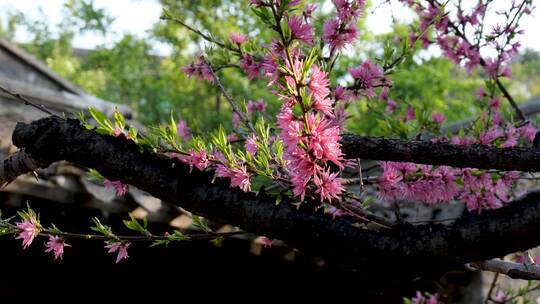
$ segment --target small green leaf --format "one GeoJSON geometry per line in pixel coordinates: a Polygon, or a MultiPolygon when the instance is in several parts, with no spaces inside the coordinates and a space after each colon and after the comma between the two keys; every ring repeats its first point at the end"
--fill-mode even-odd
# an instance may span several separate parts
{"type": "Polygon", "coordinates": [[[202,217],[200,217],[196,215],[192,215],[193,225],[195,227],[205,232],[212,232],[212,231],[209,226],[208,220],[202,217]]]}
{"type": "Polygon", "coordinates": [[[125,128],[126,122],[125,124],[125,119],[121,113],[116,109],[115,110],[113,115],[114,115],[115,126],[121,130],[124,130],[125,128]]]}
{"type": "Polygon", "coordinates": [[[89,112],[101,129],[102,129],[109,132],[111,135],[114,129],[113,125],[110,120],[106,117],[106,115],[101,112],[93,107],[89,107],[89,112]]]}

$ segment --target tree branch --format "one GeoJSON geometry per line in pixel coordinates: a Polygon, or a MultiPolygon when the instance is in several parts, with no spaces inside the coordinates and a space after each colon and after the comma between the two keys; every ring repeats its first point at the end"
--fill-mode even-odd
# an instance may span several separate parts
{"type": "Polygon", "coordinates": [[[498,259],[494,259],[481,262],[476,262],[470,263],[470,267],[471,266],[479,270],[488,271],[503,274],[515,279],[534,280],[540,280],[540,266],[533,264],[522,264],[498,259]]]}
{"type": "Polygon", "coordinates": [[[526,171],[540,171],[540,149],[532,147],[500,148],[477,145],[460,146],[447,143],[433,143],[429,141],[410,141],[398,139],[389,139],[378,137],[373,137],[350,135],[344,135],[341,140],[342,148],[346,158],[351,159],[357,158],[392,161],[398,161],[437,165],[445,165],[462,168],[473,168],[526,171]]]}
{"type": "Polygon", "coordinates": [[[325,257],[330,265],[340,265],[370,273],[375,277],[396,280],[424,274],[440,274],[452,267],[473,261],[484,260],[531,248],[540,245],[540,193],[534,193],[501,209],[485,211],[481,214],[468,214],[449,225],[431,224],[414,226],[406,223],[400,223],[390,229],[381,228],[375,231],[357,227],[345,218],[333,219],[314,209],[315,204],[305,203],[297,210],[290,198],[284,197],[280,204],[275,204],[276,198],[261,192],[257,195],[230,188],[227,181],[219,179],[212,183],[214,172],[193,170],[190,175],[188,167],[176,160],[141,151],[140,147],[127,139],[101,135],[83,128],[77,120],[64,121],[52,116],[29,124],[19,123],[13,134],[13,142],[20,148],[25,148],[32,158],[46,165],[59,160],[66,160],[96,169],[108,178],[131,184],[166,201],[175,202],[182,207],[202,216],[232,224],[254,233],[280,239],[302,250],[325,257]]]}

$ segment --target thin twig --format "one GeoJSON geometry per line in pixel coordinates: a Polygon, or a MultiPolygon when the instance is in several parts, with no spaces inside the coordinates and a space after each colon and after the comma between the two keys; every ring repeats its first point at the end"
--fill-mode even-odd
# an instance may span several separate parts
{"type": "Polygon", "coordinates": [[[248,116],[243,113],[233,99],[227,92],[221,82],[219,78],[214,71],[213,68],[206,59],[204,59],[207,64],[216,84],[232,108],[235,113],[240,116],[240,118],[244,121],[245,125],[249,128],[251,132],[255,133],[255,129],[251,121],[248,116]]]}
{"type": "Polygon", "coordinates": [[[0,91],[11,96],[20,101],[24,102],[25,105],[31,106],[49,115],[55,116],[59,116],[55,114],[47,109],[42,105],[38,105],[30,101],[26,98],[21,95],[20,93],[8,90],[8,89],[2,86],[0,86],[0,91]]]}
{"type": "Polygon", "coordinates": [[[484,304],[489,304],[490,298],[491,300],[491,295],[494,289],[499,276],[499,273],[495,273],[495,274],[491,283],[490,286],[489,290],[486,296],[486,300],[485,300],[484,304]]]}
{"type": "Polygon", "coordinates": [[[210,36],[195,28],[189,25],[180,19],[176,17],[171,15],[168,11],[164,9],[161,18],[163,20],[167,20],[175,22],[201,37],[207,41],[215,44],[220,47],[231,51],[236,53],[241,54],[241,51],[225,44],[221,42],[217,41],[210,36]]]}
{"type": "MultiPolygon", "coordinates": [[[[114,235],[86,234],[57,231],[50,229],[41,229],[38,234],[41,236],[56,236],[68,239],[100,240],[103,241],[116,241],[120,240],[134,242],[166,241],[167,240],[174,241],[167,236],[155,235],[153,234],[137,236],[129,235],[114,235]]],[[[220,237],[227,237],[244,234],[248,234],[248,232],[240,231],[232,231],[234,232],[215,233],[217,232],[197,233],[186,236],[186,241],[198,240],[213,239],[220,237]]],[[[3,222],[5,223],[0,223],[0,227],[12,229],[18,231],[23,230],[15,225],[3,222]]]]}

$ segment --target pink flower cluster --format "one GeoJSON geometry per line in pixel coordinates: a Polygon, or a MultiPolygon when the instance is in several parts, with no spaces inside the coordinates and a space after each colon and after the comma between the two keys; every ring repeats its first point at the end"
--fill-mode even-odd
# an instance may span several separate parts
{"type": "Polygon", "coordinates": [[[196,77],[201,80],[206,80],[213,83],[214,79],[210,68],[208,64],[201,55],[196,62],[187,65],[182,68],[182,71],[188,75],[188,77],[196,77]]]}
{"type": "MultiPolygon", "coordinates": [[[[281,130],[280,137],[283,141],[285,146],[284,157],[289,163],[288,169],[293,185],[293,193],[303,201],[311,181],[315,187],[315,193],[318,193],[321,201],[325,200],[330,201],[337,199],[343,190],[339,176],[339,172],[331,172],[327,163],[331,162],[339,168],[343,168],[343,156],[339,145],[340,129],[331,118],[333,114],[332,101],[328,98],[329,92],[327,74],[319,69],[316,65],[313,65],[309,86],[312,96],[311,111],[307,111],[300,118],[294,115],[293,110],[296,100],[286,95],[279,96],[286,101],[278,116],[278,125],[281,130]]],[[[301,70],[302,61],[295,61],[301,65],[295,68],[301,70]]]]}
{"type": "Polygon", "coordinates": [[[232,167],[227,166],[223,165],[218,165],[216,169],[216,175],[221,178],[230,178],[230,187],[239,187],[242,191],[247,192],[251,191],[251,187],[250,176],[245,165],[243,165],[232,167]]]}
{"type": "Polygon", "coordinates": [[[127,242],[113,242],[111,243],[106,243],[105,248],[108,249],[108,253],[112,253],[117,252],[118,254],[117,253],[116,263],[118,263],[123,259],[127,259],[129,256],[127,250],[131,243],[127,242]]]}
{"type": "Polygon", "coordinates": [[[31,217],[28,219],[26,219],[21,222],[19,222],[15,223],[17,228],[19,229],[19,232],[16,238],[16,239],[20,239],[22,240],[23,248],[25,249],[29,247],[33,241],[35,237],[39,234],[40,229],[38,227],[37,221],[35,218],[31,217]]]}
{"type": "Polygon", "coordinates": [[[369,60],[365,60],[359,67],[353,68],[349,68],[349,72],[355,81],[355,88],[362,90],[362,94],[370,98],[375,97],[375,87],[380,84],[382,79],[384,78],[384,74],[382,69],[369,60]]]}
{"type": "Polygon", "coordinates": [[[116,191],[116,195],[121,196],[123,196],[127,194],[129,189],[127,184],[122,183],[121,181],[112,181],[106,178],[105,177],[103,184],[105,188],[109,189],[113,189],[116,191]]]}
{"type": "Polygon", "coordinates": [[[264,100],[260,99],[255,101],[249,100],[247,106],[248,113],[252,114],[250,113],[258,112],[262,113],[266,111],[266,106],[267,106],[264,100]]]}
{"type": "Polygon", "coordinates": [[[49,240],[45,243],[46,248],[45,252],[53,252],[54,254],[54,258],[55,260],[60,259],[62,259],[64,250],[64,247],[70,247],[72,246],[64,242],[64,239],[57,236],[49,236],[49,240]]]}
{"type": "Polygon", "coordinates": [[[437,294],[431,295],[428,294],[427,296],[423,295],[420,291],[417,291],[415,297],[411,299],[412,303],[415,304],[438,304],[440,303],[437,294]]]}
{"type": "Polygon", "coordinates": [[[419,165],[411,163],[389,162],[379,162],[383,169],[383,173],[379,178],[379,198],[384,201],[394,201],[399,199],[403,200],[425,202],[423,203],[432,204],[443,202],[447,202],[454,198],[458,193],[458,188],[456,182],[456,170],[450,168],[446,166],[435,167],[426,165],[419,165]]]}
{"type": "MultiPolygon", "coordinates": [[[[500,208],[512,199],[512,188],[519,175],[516,171],[497,173],[474,169],[452,169],[445,166],[438,167],[409,163],[387,162],[380,162],[383,172],[379,179],[379,198],[384,201],[393,201],[399,199],[411,201],[417,201],[429,204],[444,202],[457,199],[466,204],[468,209],[480,212],[485,209],[491,209],[500,208]]],[[[536,134],[536,129],[530,122],[517,128],[513,124],[509,123],[502,125],[502,120],[497,119],[497,112],[493,112],[491,119],[487,113],[481,117],[481,121],[486,123],[490,122],[491,126],[485,131],[480,133],[477,138],[453,136],[450,142],[457,145],[468,145],[476,143],[483,145],[503,147],[504,148],[517,146],[521,142],[532,142],[536,134]]],[[[445,141],[444,137],[436,140],[445,141]]]]}
{"type": "Polygon", "coordinates": [[[365,0],[332,0],[337,10],[337,17],[327,20],[324,25],[324,32],[322,37],[323,41],[329,45],[331,54],[334,55],[335,52],[340,50],[351,44],[358,36],[357,19],[359,17],[365,6],[365,0]]]}
{"type": "Polygon", "coordinates": [[[299,40],[309,45],[313,45],[313,29],[309,23],[305,23],[303,17],[299,15],[292,15],[288,17],[288,25],[290,29],[292,38],[299,40]]]}
{"type": "Polygon", "coordinates": [[[247,37],[243,34],[239,33],[233,33],[229,35],[231,36],[230,37],[231,41],[239,46],[243,44],[247,41],[247,37]]]}
{"type": "MultiPolygon", "coordinates": [[[[478,35],[482,33],[482,29],[489,27],[479,20],[485,20],[485,15],[488,10],[489,3],[480,2],[467,12],[458,7],[457,12],[454,16],[445,14],[442,8],[431,2],[425,6],[419,1],[400,0],[415,9],[421,20],[420,32],[424,32],[430,24],[434,23],[436,31],[436,41],[445,56],[458,64],[462,64],[469,72],[481,65],[491,78],[501,77],[511,77],[511,72],[508,66],[510,58],[517,53],[520,46],[520,42],[513,42],[516,36],[523,33],[516,28],[515,17],[521,13],[530,14],[531,10],[527,5],[523,6],[513,5],[509,11],[503,14],[506,24],[502,25],[498,23],[492,26],[491,31],[481,39],[478,35]],[[482,57],[483,49],[489,49],[491,53],[496,53],[496,58],[482,57]]],[[[415,39],[420,38],[425,47],[431,43],[425,34],[423,37],[414,37],[415,39]]]]}
{"type": "Polygon", "coordinates": [[[185,140],[190,140],[192,137],[191,133],[186,121],[182,119],[177,123],[176,129],[177,127],[177,134],[182,138],[185,140]]]}

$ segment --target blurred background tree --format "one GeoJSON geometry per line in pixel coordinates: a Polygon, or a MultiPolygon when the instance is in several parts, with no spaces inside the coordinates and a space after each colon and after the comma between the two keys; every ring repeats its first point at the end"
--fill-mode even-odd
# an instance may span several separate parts
{"type": "MultiPolygon", "coordinates": [[[[4,20],[0,20],[0,36],[13,40],[17,31],[26,31],[30,36],[29,42],[18,44],[33,54],[62,76],[77,84],[90,93],[106,100],[131,106],[138,114],[138,118],[144,123],[157,123],[167,118],[172,110],[175,116],[185,119],[192,128],[201,131],[211,130],[222,124],[231,129],[231,110],[218,89],[208,83],[187,78],[180,68],[192,61],[196,54],[212,45],[173,21],[156,20],[153,29],[143,38],[127,33],[122,35],[111,45],[103,45],[91,50],[74,49],[73,44],[74,36],[89,32],[104,36],[109,35],[108,28],[115,22],[105,9],[99,8],[90,0],[65,0],[63,18],[59,24],[50,24],[42,11],[39,17],[31,18],[22,12],[12,11],[5,14],[4,20]],[[153,50],[153,43],[162,43],[170,47],[171,53],[167,56],[156,55],[153,50]]],[[[480,111],[480,104],[475,101],[474,92],[483,85],[480,75],[467,73],[447,60],[417,46],[412,57],[404,62],[401,69],[392,76],[393,84],[390,98],[430,113],[434,110],[447,116],[446,124],[471,117],[480,111]]],[[[252,14],[247,1],[227,0],[194,1],[186,0],[159,0],[160,5],[197,29],[210,33],[218,40],[227,42],[231,33],[238,32],[246,34],[254,45],[258,46],[272,42],[264,25],[252,14]]],[[[392,32],[382,35],[373,35],[361,20],[359,24],[362,39],[339,59],[332,82],[336,84],[346,81],[347,67],[357,65],[364,59],[378,57],[387,42],[399,47],[401,37],[407,37],[411,24],[394,24],[392,32]]],[[[352,117],[348,123],[348,130],[357,134],[394,135],[400,133],[385,120],[385,103],[375,101],[350,104],[349,112],[352,117]]],[[[533,50],[523,50],[513,63],[513,80],[510,89],[519,102],[540,94],[540,54],[533,50]]],[[[236,67],[219,70],[223,84],[240,103],[263,98],[269,105],[269,114],[274,114],[281,104],[267,89],[267,84],[261,81],[249,81],[236,67]]],[[[316,31],[322,31],[322,24],[315,24],[316,31]]],[[[318,0],[319,9],[324,6],[325,0],[318,0]]],[[[324,15],[324,10],[320,9],[315,14],[324,15]]],[[[397,111],[405,112],[406,107],[400,107],[397,111]]],[[[232,58],[230,63],[237,64],[237,59],[232,58]]],[[[372,5],[367,12],[378,7],[372,5]]]]}

